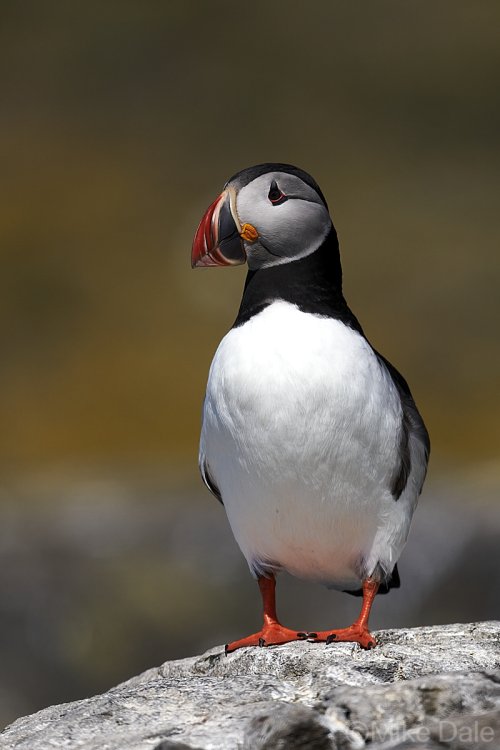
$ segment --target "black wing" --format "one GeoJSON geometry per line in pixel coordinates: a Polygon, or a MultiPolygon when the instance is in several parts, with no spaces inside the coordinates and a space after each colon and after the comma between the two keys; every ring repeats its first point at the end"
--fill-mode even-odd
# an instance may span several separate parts
{"type": "Polygon", "coordinates": [[[222,505],[223,503],[220,491],[217,486],[215,482],[209,472],[208,464],[204,455],[200,454],[199,468],[201,476],[205,484],[210,491],[222,505]]]}
{"type": "Polygon", "coordinates": [[[398,391],[402,403],[403,417],[399,450],[399,464],[394,475],[391,485],[391,491],[396,501],[400,497],[406,486],[411,470],[410,436],[422,445],[425,465],[422,479],[418,488],[418,493],[420,494],[423,484],[430,453],[430,440],[426,427],[413,399],[408,383],[398,370],[384,357],[375,351],[380,363],[387,369],[398,391]]]}

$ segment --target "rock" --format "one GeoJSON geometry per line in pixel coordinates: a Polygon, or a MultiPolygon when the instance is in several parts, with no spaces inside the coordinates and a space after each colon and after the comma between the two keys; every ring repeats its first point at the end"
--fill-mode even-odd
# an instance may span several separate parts
{"type": "Polygon", "coordinates": [[[93,698],[48,708],[16,721],[0,735],[0,750],[46,750],[50,748],[81,748],[85,750],[296,750],[356,750],[367,747],[374,750],[428,750],[445,747],[455,750],[496,750],[500,745],[500,622],[378,631],[379,646],[374,651],[362,651],[357,645],[342,643],[329,645],[300,642],[277,647],[246,649],[225,656],[222,646],[199,656],[166,663],[93,698]]]}
{"type": "Polygon", "coordinates": [[[261,711],[249,722],[245,732],[244,745],[244,750],[271,750],[275,748],[281,750],[298,750],[305,747],[311,747],[317,750],[330,750],[332,746],[329,729],[315,710],[298,704],[280,703],[276,705],[270,705],[266,711],[261,711]]]}

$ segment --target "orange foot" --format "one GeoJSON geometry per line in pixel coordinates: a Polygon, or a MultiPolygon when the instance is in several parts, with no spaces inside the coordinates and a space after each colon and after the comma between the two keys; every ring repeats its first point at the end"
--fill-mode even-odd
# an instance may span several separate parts
{"type": "Polygon", "coordinates": [[[304,632],[299,632],[286,628],[278,623],[266,624],[259,632],[225,645],[225,653],[227,654],[243,647],[254,646],[265,647],[265,646],[282,644],[298,640],[306,640],[309,635],[304,632]]]}
{"type": "Polygon", "coordinates": [[[307,639],[313,642],[325,642],[328,644],[335,642],[356,642],[364,649],[372,649],[377,645],[377,641],[365,626],[360,626],[355,624],[345,628],[341,629],[307,634],[307,639]]]}

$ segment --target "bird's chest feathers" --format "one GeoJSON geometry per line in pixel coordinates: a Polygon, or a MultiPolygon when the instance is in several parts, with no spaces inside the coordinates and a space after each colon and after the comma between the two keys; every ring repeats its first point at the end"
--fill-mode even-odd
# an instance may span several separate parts
{"type": "Polygon", "coordinates": [[[386,442],[394,439],[400,406],[394,387],[370,346],[363,337],[337,320],[308,314],[285,302],[275,302],[241,327],[231,330],[221,343],[213,361],[208,381],[204,430],[218,450],[228,450],[227,440],[231,440],[239,459],[261,465],[270,461],[290,466],[283,458],[301,462],[307,456],[328,461],[333,454],[381,451],[386,442]]]}

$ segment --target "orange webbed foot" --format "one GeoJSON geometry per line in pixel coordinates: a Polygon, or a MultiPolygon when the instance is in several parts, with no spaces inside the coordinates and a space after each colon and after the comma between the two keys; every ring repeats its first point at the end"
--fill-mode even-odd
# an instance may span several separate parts
{"type": "Polygon", "coordinates": [[[336,642],[353,642],[357,643],[364,649],[373,649],[378,643],[367,627],[354,624],[346,628],[334,630],[317,632],[318,633],[308,633],[307,639],[313,642],[326,642],[327,645],[336,642]]]}
{"type": "Polygon", "coordinates": [[[271,623],[264,626],[259,632],[227,644],[225,648],[225,653],[228,654],[240,648],[252,646],[265,647],[265,646],[278,645],[299,640],[306,640],[307,636],[307,632],[296,631],[285,627],[278,623],[271,623]]]}

